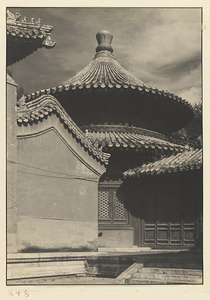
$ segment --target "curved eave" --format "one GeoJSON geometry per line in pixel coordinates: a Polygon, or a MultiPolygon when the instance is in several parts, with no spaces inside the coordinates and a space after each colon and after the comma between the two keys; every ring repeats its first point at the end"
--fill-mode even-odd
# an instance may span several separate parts
{"type": "Polygon", "coordinates": [[[191,104],[187,101],[176,95],[172,93],[167,92],[163,90],[162,91],[157,89],[151,88],[145,87],[147,86],[133,85],[126,83],[122,84],[118,84],[106,85],[103,83],[99,84],[94,83],[96,84],[90,83],[92,84],[84,84],[80,85],[76,84],[76,85],[71,84],[65,85],[58,85],[60,86],[44,89],[34,92],[30,94],[25,97],[26,102],[33,100],[42,95],[50,95],[48,94],[54,95],[58,93],[64,93],[68,92],[70,93],[74,91],[87,90],[95,89],[110,90],[114,88],[119,89],[128,90],[135,90],[139,92],[141,94],[148,94],[155,95],[169,99],[174,100],[174,102],[180,103],[189,108],[192,110],[192,108],[191,104]]]}
{"type": "Polygon", "coordinates": [[[147,175],[158,175],[174,173],[179,172],[185,172],[189,171],[200,170],[202,167],[202,150],[200,149],[195,149],[197,150],[186,151],[157,161],[153,163],[145,164],[143,166],[128,170],[123,174],[125,178],[138,178],[147,175]]]}
{"type": "Polygon", "coordinates": [[[150,136],[146,136],[142,134],[126,132],[113,131],[101,132],[100,131],[96,132],[92,132],[86,131],[86,135],[92,142],[96,147],[101,148],[105,151],[110,152],[116,149],[128,151],[132,150],[137,151],[146,151],[146,152],[150,150],[165,153],[175,153],[182,152],[189,149],[189,147],[182,146],[174,144],[162,139],[154,138],[150,136]]]}
{"type": "Polygon", "coordinates": [[[22,124],[27,125],[32,125],[37,122],[41,121],[49,117],[51,114],[56,113],[65,126],[69,129],[71,133],[75,135],[77,139],[85,149],[87,149],[92,156],[97,159],[102,163],[106,165],[108,164],[108,160],[110,156],[109,154],[103,152],[99,149],[95,147],[74,122],[65,111],[59,103],[54,97],[49,95],[50,96],[43,96],[29,103],[17,108],[17,123],[20,127],[22,124]]]}

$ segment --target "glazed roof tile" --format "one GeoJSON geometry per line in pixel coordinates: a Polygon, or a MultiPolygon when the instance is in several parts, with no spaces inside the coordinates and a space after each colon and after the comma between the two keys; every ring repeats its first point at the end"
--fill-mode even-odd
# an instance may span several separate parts
{"type": "Polygon", "coordinates": [[[121,126],[122,128],[116,126],[101,126],[94,126],[99,128],[98,130],[88,129],[84,130],[86,135],[92,142],[95,146],[99,148],[101,147],[106,150],[111,149],[117,148],[132,149],[138,150],[140,151],[146,149],[151,149],[155,150],[155,149],[166,152],[181,152],[189,149],[189,147],[181,146],[170,142],[163,137],[157,133],[157,137],[153,137],[151,131],[143,130],[144,129],[135,130],[131,129],[121,126]],[[102,128],[104,127],[104,131],[102,128]]]}
{"type": "Polygon", "coordinates": [[[6,27],[8,46],[8,51],[7,55],[8,65],[13,63],[24,58],[28,55],[35,51],[39,48],[43,47],[50,48],[54,47],[56,43],[51,38],[51,33],[53,26],[41,24],[41,19],[35,22],[33,18],[28,22],[26,17],[21,17],[19,13],[13,14],[7,9],[7,22],[6,27]],[[16,51],[11,51],[15,48],[16,51]],[[21,47],[20,52],[18,47],[21,47]]]}
{"type": "Polygon", "coordinates": [[[47,96],[42,96],[31,102],[27,104],[24,103],[23,105],[17,108],[17,114],[16,112],[18,126],[21,126],[21,124],[27,125],[28,124],[33,125],[34,122],[40,121],[46,118],[52,114],[56,113],[62,121],[68,128],[76,137],[80,142],[82,146],[86,148],[92,156],[100,160],[102,163],[107,165],[110,154],[104,153],[99,149],[93,145],[91,141],[75,123],[65,111],[56,99],[53,96],[49,95],[47,96]]]}
{"type": "Polygon", "coordinates": [[[146,175],[158,175],[167,173],[180,172],[192,170],[198,170],[202,168],[202,149],[198,149],[194,150],[186,151],[185,152],[174,155],[157,161],[153,163],[145,164],[140,167],[128,170],[124,173],[124,177],[140,177],[146,175]]]}

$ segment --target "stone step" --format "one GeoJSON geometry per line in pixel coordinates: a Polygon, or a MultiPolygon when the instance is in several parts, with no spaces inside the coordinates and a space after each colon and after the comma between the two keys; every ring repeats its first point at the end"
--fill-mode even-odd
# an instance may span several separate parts
{"type": "Polygon", "coordinates": [[[102,247],[98,248],[98,252],[116,252],[118,253],[122,252],[135,253],[142,252],[146,252],[151,250],[151,247],[137,247],[133,246],[135,247],[123,248],[114,248],[102,247]]]}
{"type": "Polygon", "coordinates": [[[13,263],[7,264],[7,279],[32,278],[31,277],[53,276],[79,274],[84,274],[87,272],[85,263],[85,259],[84,261],[60,261],[50,262],[28,263],[13,263]]]}
{"type": "Polygon", "coordinates": [[[152,280],[167,281],[171,281],[196,282],[202,278],[202,276],[188,275],[178,275],[170,274],[146,273],[142,272],[144,273],[133,273],[131,277],[133,279],[143,279],[152,280]]]}
{"type": "Polygon", "coordinates": [[[138,270],[137,272],[143,273],[162,274],[166,274],[183,275],[189,275],[198,276],[202,276],[202,272],[201,270],[191,269],[180,269],[162,268],[149,268],[145,267],[143,268],[138,270]]]}
{"type": "Polygon", "coordinates": [[[143,264],[137,262],[135,263],[134,263],[123,272],[116,278],[117,281],[122,282],[127,278],[131,278],[130,277],[133,273],[138,272],[143,268],[143,264]]]}
{"type": "Polygon", "coordinates": [[[154,256],[150,258],[150,261],[153,262],[174,262],[191,263],[189,262],[198,263],[202,263],[202,257],[192,256],[188,255],[187,257],[186,254],[182,256],[178,256],[174,255],[172,256],[168,256],[163,254],[160,258],[160,256],[154,256]]]}
{"type": "Polygon", "coordinates": [[[125,280],[125,284],[138,285],[164,285],[169,284],[167,285],[176,284],[202,284],[202,279],[197,280],[199,281],[194,282],[183,280],[170,280],[166,281],[151,279],[142,279],[130,278],[125,280]]]}
{"type": "Polygon", "coordinates": [[[168,268],[185,269],[195,269],[202,270],[202,264],[200,263],[196,263],[190,262],[192,263],[184,262],[160,262],[148,261],[144,263],[145,268],[146,267],[163,268],[168,268]]]}

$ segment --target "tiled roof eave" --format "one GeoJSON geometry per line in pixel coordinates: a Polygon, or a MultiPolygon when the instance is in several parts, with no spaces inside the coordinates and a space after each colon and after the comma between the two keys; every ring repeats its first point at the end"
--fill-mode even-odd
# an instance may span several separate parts
{"type": "Polygon", "coordinates": [[[104,153],[93,145],[91,142],[78,127],[74,122],[64,110],[59,103],[53,96],[49,95],[48,97],[44,96],[37,99],[17,109],[17,122],[21,127],[21,124],[28,124],[33,125],[34,122],[39,121],[43,119],[52,113],[56,112],[62,121],[76,137],[84,147],[88,150],[90,154],[104,164],[107,165],[110,154],[104,153]]]}
{"type": "Polygon", "coordinates": [[[177,103],[181,103],[186,106],[192,109],[192,108],[191,104],[187,101],[176,95],[175,94],[152,88],[149,88],[145,86],[140,85],[122,84],[111,84],[113,85],[103,83],[99,84],[98,83],[94,83],[84,84],[84,83],[80,85],[76,84],[77,85],[68,84],[70,85],[60,85],[55,87],[39,90],[28,95],[25,98],[26,101],[30,101],[33,100],[42,95],[61,93],[69,92],[84,89],[82,90],[88,89],[86,90],[100,88],[98,89],[110,90],[114,88],[120,89],[118,88],[124,89],[127,91],[131,90],[135,90],[139,92],[141,94],[146,94],[150,93],[159,97],[169,98],[170,99],[177,103]]]}
{"type": "Polygon", "coordinates": [[[182,152],[186,150],[190,150],[189,147],[180,145],[174,144],[164,139],[160,139],[155,137],[148,136],[136,133],[126,132],[126,127],[124,132],[118,131],[90,131],[86,130],[86,135],[93,143],[98,145],[98,147],[102,147],[106,151],[110,150],[111,151],[114,149],[142,151],[143,150],[147,151],[150,150],[160,152],[169,153],[173,153],[182,152]]]}
{"type": "Polygon", "coordinates": [[[11,65],[18,61],[23,59],[34,52],[38,49],[43,47],[47,48],[51,48],[55,46],[56,42],[51,39],[51,33],[53,26],[41,24],[41,18],[36,23],[32,17],[29,23],[26,17],[22,17],[17,13],[13,14],[7,9],[7,21],[6,25],[7,41],[7,47],[8,51],[7,56],[7,65],[11,65]]]}
{"type": "Polygon", "coordinates": [[[124,173],[124,177],[127,178],[136,178],[144,176],[156,175],[160,175],[176,173],[192,171],[199,170],[202,168],[202,151],[201,149],[197,149],[195,150],[185,151],[185,152],[174,155],[171,156],[152,163],[145,164],[140,167],[134,168],[135,169],[130,169],[125,172],[124,173]]]}
{"type": "Polygon", "coordinates": [[[55,46],[56,44],[56,42],[51,40],[51,35],[50,31],[52,30],[46,30],[41,28],[36,29],[36,27],[31,29],[31,28],[26,27],[22,27],[15,25],[16,26],[11,25],[7,25],[7,36],[9,36],[13,38],[19,39],[20,42],[22,39],[26,39],[34,41],[36,40],[40,40],[40,47],[44,47],[51,48],[55,46]]]}
{"type": "Polygon", "coordinates": [[[54,26],[41,24],[41,19],[39,18],[36,22],[32,16],[29,22],[26,17],[22,16],[18,13],[13,14],[8,8],[7,11],[7,15],[6,24],[7,34],[18,37],[24,37],[28,35],[27,37],[31,37],[36,38],[37,36],[40,38],[45,38],[46,36],[50,36],[52,29],[53,31],[53,27],[54,26]]]}

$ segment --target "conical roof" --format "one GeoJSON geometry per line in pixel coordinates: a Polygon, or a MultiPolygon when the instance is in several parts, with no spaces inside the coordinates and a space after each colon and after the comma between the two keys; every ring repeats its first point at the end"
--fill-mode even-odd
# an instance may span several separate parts
{"type": "Polygon", "coordinates": [[[171,93],[148,87],[141,81],[127,71],[118,63],[113,54],[113,49],[111,45],[113,36],[107,30],[101,30],[96,36],[98,43],[95,56],[87,66],[77,74],[64,82],[59,86],[39,91],[27,96],[26,101],[33,99],[42,94],[52,94],[58,99],[76,123],[80,126],[95,124],[125,125],[140,127],[166,134],[176,131],[185,126],[193,116],[192,107],[187,101],[171,93]]]}
{"type": "Polygon", "coordinates": [[[105,88],[106,87],[110,88],[117,87],[117,88],[124,87],[132,86],[133,88],[145,86],[144,83],[131,74],[118,63],[113,54],[113,50],[111,44],[112,37],[108,31],[103,30],[97,34],[97,38],[99,45],[96,50],[96,55],[87,67],[86,67],[73,77],[66,81],[61,85],[68,86],[75,86],[84,87],[88,88],[92,86],[96,88],[99,87],[105,88]]]}

